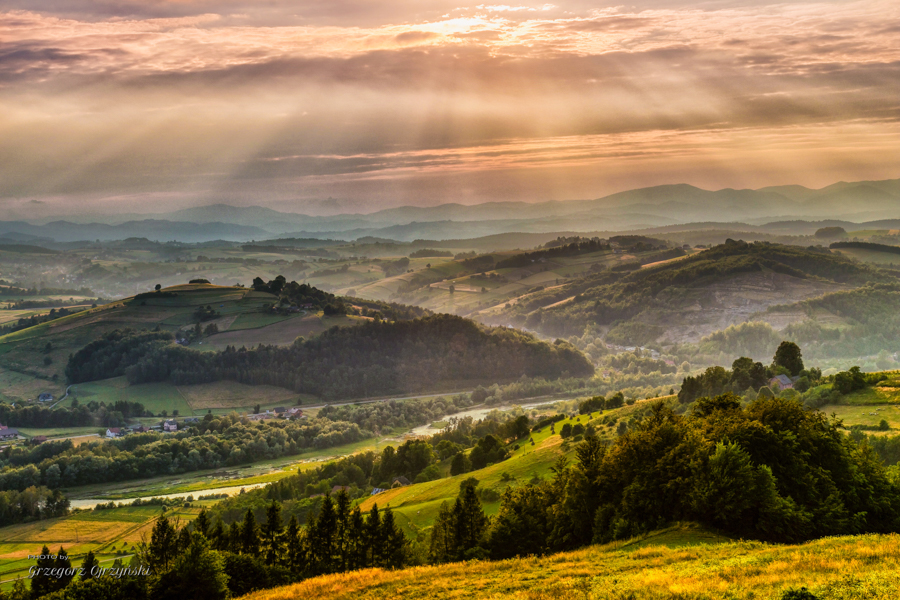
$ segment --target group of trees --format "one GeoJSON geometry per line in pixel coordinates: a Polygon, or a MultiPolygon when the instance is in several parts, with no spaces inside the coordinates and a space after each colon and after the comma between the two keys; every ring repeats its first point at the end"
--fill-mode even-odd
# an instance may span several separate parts
{"type": "Polygon", "coordinates": [[[64,307],[57,309],[52,307],[47,314],[37,315],[33,315],[29,317],[23,317],[13,322],[0,326],[0,335],[3,335],[14,332],[45,323],[67,316],[81,309],[70,310],[69,308],[64,307]]]}
{"type": "Polygon", "coordinates": [[[54,409],[38,405],[18,403],[14,406],[0,401],[0,422],[11,427],[30,427],[41,428],[64,427],[78,427],[94,425],[106,427],[117,427],[125,424],[127,419],[154,415],[140,403],[120,400],[109,404],[94,401],[84,404],[79,404],[73,398],[73,404],[70,408],[61,406],[54,409]]]}
{"type": "Polygon", "coordinates": [[[486,520],[473,490],[463,490],[455,504],[441,509],[431,540],[432,559],[437,562],[489,556],[498,559],[519,555],[540,555],[637,535],[677,521],[694,521],[737,536],[781,542],[797,542],[827,535],[873,532],[894,532],[900,529],[900,490],[869,446],[860,446],[839,431],[837,423],[816,412],[805,410],[798,400],[769,397],[756,400],[744,408],[739,397],[729,393],[696,401],[688,415],[680,416],[660,400],[610,447],[591,434],[576,448],[577,464],[569,465],[564,458],[555,463],[552,479],[505,490],[497,516],[486,520]]]}
{"type": "Polygon", "coordinates": [[[805,369],[800,348],[793,342],[783,341],[777,349],[770,366],[766,367],[761,362],[754,362],[751,358],[743,357],[734,360],[731,371],[719,366],[708,367],[701,375],[685,377],[678,395],[679,402],[688,403],[704,396],[713,396],[728,392],[742,394],[748,390],[769,394],[774,392],[768,388],[769,380],[778,375],[786,375],[795,379],[792,384],[795,389],[802,393],[817,384],[822,378],[821,372],[818,368],[805,369]]]}
{"type": "Polygon", "coordinates": [[[31,486],[44,485],[53,488],[119,481],[237,465],[297,454],[308,448],[325,448],[355,442],[372,434],[363,431],[354,423],[315,418],[296,421],[267,421],[252,423],[235,415],[215,416],[208,414],[199,422],[173,436],[154,432],[129,435],[123,438],[82,444],[75,448],[68,442],[45,443],[30,451],[27,464],[20,466],[20,450],[4,452],[0,470],[0,490],[23,490],[31,486]],[[31,456],[35,453],[50,453],[42,456],[31,456]]]}
{"type": "Polygon", "coordinates": [[[131,383],[170,381],[177,384],[194,384],[222,380],[231,380],[253,385],[264,384],[275,385],[329,399],[384,395],[422,390],[443,381],[500,380],[524,376],[553,378],[591,375],[594,367],[568,342],[544,343],[527,334],[506,328],[486,328],[466,319],[450,315],[436,315],[410,321],[390,322],[368,322],[355,327],[333,328],[310,340],[299,339],[290,347],[260,346],[251,350],[229,348],[219,353],[203,353],[171,344],[171,334],[160,332],[125,333],[118,330],[74,353],[65,371],[72,382],[111,377],[125,373],[131,383]]]}
{"type": "Polygon", "coordinates": [[[567,244],[519,254],[499,261],[494,268],[518,268],[528,266],[537,261],[578,255],[610,250],[609,244],[597,238],[587,239],[582,238],[567,244]]]}
{"type": "Polygon", "coordinates": [[[64,516],[68,514],[69,500],[57,490],[51,490],[45,487],[32,486],[20,491],[13,490],[0,492],[0,527],[25,522],[49,518],[64,516]]]}

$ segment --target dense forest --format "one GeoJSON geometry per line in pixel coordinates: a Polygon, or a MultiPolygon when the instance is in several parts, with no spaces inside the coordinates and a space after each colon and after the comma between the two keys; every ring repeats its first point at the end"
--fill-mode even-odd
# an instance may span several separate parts
{"type": "Polygon", "coordinates": [[[435,315],[410,321],[388,322],[370,321],[355,327],[333,328],[310,340],[299,339],[290,347],[261,346],[251,349],[230,347],[219,353],[203,353],[171,344],[164,333],[116,331],[76,352],[67,364],[66,373],[70,382],[80,382],[126,374],[130,382],[170,381],[177,384],[192,384],[223,380],[231,380],[253,385],[262,384],[275,385],[329,399],[366,397],[418,391],[434,387],[442,382],[460,382],[478,380],[509,381],[523,376],[553,378],[592,375],[593,368],[584,356],[567,342],[544,343],[527,334],[506,328],[486,328],[459,317],[448,315],[435,315]]]}

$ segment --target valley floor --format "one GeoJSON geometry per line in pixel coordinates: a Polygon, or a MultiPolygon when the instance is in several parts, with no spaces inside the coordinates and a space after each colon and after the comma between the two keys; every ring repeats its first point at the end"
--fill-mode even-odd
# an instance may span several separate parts
{"type": "Polygon", "coordinates": [[[322,600],[397,599],[473,599],[477,598],[534,600],[546,598],[556,600],[631,599],[637,600],[780,599],[785,590],[805,587],[820,600],[895,599],[900,589],[900,535],[851,536],[827,538],[800,545],[773,545],[755,542],[725,540],[710,533],[687,527],[660,531],[645,538],[554,555],[493,562],[472,562],[389,571],[376,569],[319,577],[289,586],[257,592],[243,597],[247,600],[286,600],[313,598],[322,600]]]}

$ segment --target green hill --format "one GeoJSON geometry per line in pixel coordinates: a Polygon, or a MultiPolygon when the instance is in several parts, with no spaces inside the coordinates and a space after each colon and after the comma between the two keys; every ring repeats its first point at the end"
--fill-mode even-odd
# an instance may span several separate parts
{"type": "Polygon", "coordinates": [[[631,540],[542,557],[532,557],[493,562],[478,561],[393,570],[372,569],[317,577],[289,586],[256,592],[244,597],[248,600],[289,600],[312,597],[322,600],[430,599],[461,598],[586,600],[590,599],[671,600],[710,600],[724,598],[737,600],[778,599],[788,590],[805,587],[819,600],[887,600],[895,598],[900,585],[900,540],[894,535],[832,537],[799,545],[770,545],[757,542],[731,541],[692,527],[676,527],[631,540]]]}
{"type": "Polygon", "coordinates": [[[590,275],[552,289],[530,295],[516,303],[481,313],[484,322],[521,326],[554,336],[581,335],[587,325],[600,327],[608,343],[628,345],[696,343],[704,336],[741,322],[773,305],[801,301],[827,293],[856,288],[865,284],[896,281],[890,274],[822,248],[805,248],[760,242],[751,244],[731,241],[684,258],[629,271],[610,270],[590,275]]]}

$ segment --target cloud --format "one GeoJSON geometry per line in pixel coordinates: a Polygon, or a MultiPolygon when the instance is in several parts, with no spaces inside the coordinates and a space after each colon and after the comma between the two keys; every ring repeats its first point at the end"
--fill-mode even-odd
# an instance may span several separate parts
{"type": "Polygon", "coordinates": [[[572,0],[559,6],[536,4],[458,6],[454,3],[373,3],[360,0],[254,3],[225,0],[133,1],[33,0],[28,8],[0,13],[0,196],[115,195],[124,206],[137,194],[182,194],[198,202],[208,193],[276,200],[341,192],[367,199],[367,184],[379,202],[421,201],[429,181],[435,186],[427,198],[464,189],[469,200],[504,193],[592,196],[629,180],[637,184],[682,169],[685,176],[766,184],[792,160],[799,178],[826,177],[816,169],[836,167],[837,156],[868,177],[897,157],[900,139],[883,136],[900,118],[900,45],[889,23],[900,19],[900,6],[891,0],[860,2],[669,6],[661,2],[628,10],[572,0]],[[747,149],[771,148],[771,160],[747,149]],[[795,134],[801,130],[816,142],[809,144],[795,134]]]}
{"type": "Polygon", "coordinates": [[[396,35],[395,39],[398,43],[405,44],[416,44],[427,41],[436,37],[439,37],[437,33],[425,31],[414,31],[406,31],[396,35]]]}

